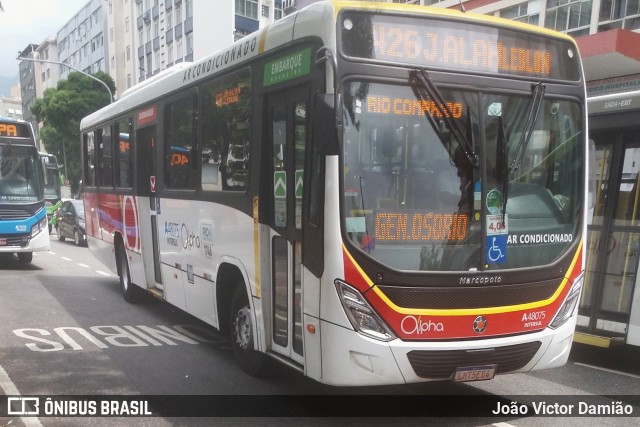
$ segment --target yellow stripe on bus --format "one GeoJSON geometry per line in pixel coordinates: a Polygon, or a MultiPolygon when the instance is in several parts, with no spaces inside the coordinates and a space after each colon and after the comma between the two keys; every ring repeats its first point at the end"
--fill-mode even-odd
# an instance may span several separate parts
{"type": "MultiPolygon", "coordinates": [[[[466,309],[423,309],[407,308],[401,307],[392,302],[378,287],[374,287],[373,283],[356,262],[343,244],[343,249],[355,267],[365,280],[369,287],[373,287],[373,291],[391,308],[398,313],[409,315],[427,315],[452,316],[493,314],[527,310],[543,307],[552,303],[557,299],[568,283],[568,276],[563,277],[561,284],[553,295],[547,299],[530,303],[508,306],[493,307],[466,309]]],[[[581,241],[575,253],[567,273],[572,273],[579,258],[583,242],[581,241]]]]}

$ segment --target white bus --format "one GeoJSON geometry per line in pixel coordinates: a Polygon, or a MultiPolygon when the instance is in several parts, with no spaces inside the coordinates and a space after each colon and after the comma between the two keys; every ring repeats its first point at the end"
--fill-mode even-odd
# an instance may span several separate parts
{"type": "Polygon", "coordinates": [[[540,28],[468,13],[392,3],[319,2],[196,62],[179,64],[129,90],[121,99],[81,121],[85,210],[89,249],[118,274],[126,300],[133,301],[143,289],[226,333],[243,370],[258,374],[268,355],[323,383],[338,385],[390,384],[441,379],[461,381],[491,379],[494,375],[555,367],[564,364],[571,348],[584,265],[586,154],[586,120],[584,79],[576,45],[570,37],[540,28]]]}

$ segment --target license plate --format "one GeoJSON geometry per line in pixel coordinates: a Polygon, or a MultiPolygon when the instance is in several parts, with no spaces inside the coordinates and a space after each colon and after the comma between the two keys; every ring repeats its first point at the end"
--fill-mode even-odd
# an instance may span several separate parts
{"type": "Polygon", "coordinates": [[[7,243],[6,239],[0,239],[0,246],[6,246],[7,244],[7,243]]]}
{"type": "Polygon", "coordinates": [[[455,369],[453,376],[453,381],[458,382],[476,381],[489,380],[494,378],[497,365],[487,365],[483,366],[461,367],[455,369]]]}

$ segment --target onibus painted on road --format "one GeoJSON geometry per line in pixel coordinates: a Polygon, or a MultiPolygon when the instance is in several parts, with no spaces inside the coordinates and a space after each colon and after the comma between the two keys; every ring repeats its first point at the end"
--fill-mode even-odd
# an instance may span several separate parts
{"type": "Polygon", "coordinates": [[[321,382],[337,385],[391,384],[439,379],[472,380],[563,365],[572,344],[584,265],[582,244],[585,232],[586,122],[584,79],[576,45],[569,37],[539,28],[481,16],[425,7],[363,2],[319,2],[196,62],[177,65],[129,90],[118,101],[82,120],[84,199],[90,251],[119,274],[126,300],[133,300],[144,289],[228,334],[240,365],[250,373],[260,372],[267,354],[321,382]]]}
{"type": "Polygon", "coordinates": [[[37,149],[31,124],[25,121],[7,118],[0,118],[0,253],[16,253],[20,263],[31,263],[34,251],[42,251],[49,250],[49,237],[47,229],[47,219],[45,205],[44,190],[46,178],[44,171],[44,161],[40,156],[37,149]]]}
{"type": "Polygon", "coordinates": [[[592,178],[594,207],[588,218],[588,250],[584,292],[581,297],[579,308],[577,341],[604,347],[616,344],[640,345],[640,294],[638,290],[638,268],[640,259],[640,91],[633,91],[588,98],[590,136],[595,146],[595,154],[590,172],[592,178]]]}

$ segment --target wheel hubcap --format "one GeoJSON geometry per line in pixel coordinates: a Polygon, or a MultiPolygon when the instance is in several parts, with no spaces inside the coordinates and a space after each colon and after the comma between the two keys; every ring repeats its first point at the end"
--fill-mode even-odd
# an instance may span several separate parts
{"type": "Polygon", "coordinates": [[[252,343],[252,332],[251,327],[250,312],[248,307],[243,307],[236,313],[234,322],[235,340],[237,344],[241,349],[245,350],[249,348],[252,343]]]}

